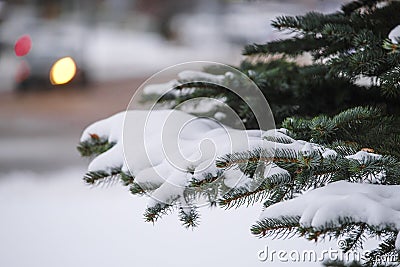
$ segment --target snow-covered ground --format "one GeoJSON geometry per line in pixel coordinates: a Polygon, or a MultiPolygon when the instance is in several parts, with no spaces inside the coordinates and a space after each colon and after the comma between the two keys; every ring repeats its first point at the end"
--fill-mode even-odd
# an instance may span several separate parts
{"type": "MultiPolygon", "coordinates": [[[[249,228],[257,219],[262,208],[258,205],[253,207],[227,210],[203,208],[201,212],[202,216],[200,227],[192,231],[184,229],[174,214],[166,216],[154,225],[143,222],[142,215],[145,199],[131,196],[124,187],[118,185],[106,188],[99,187],[91,188],[83,184],[81,178],[85,170],[83,168],[71,167],[54,172],[36,173],[25,171],[18,171],[0,174],[0,266],[16,267],[79,266],[166,266],[264,266],[271,263],[258,260],[258,253],[267,246],[271,250],[308,250],[317,248],[315,244],[301,239],[280,240],[258,239],[250,234],[249,228]]],[[[322,243],[317,252],[330,246],[336,250],[336,244],[322,243]]],[[[297,266],[310,266],[309,262],[301,262],[297,266]]],[[[275,260],[274,265],[286,264],[275,260]]]]}

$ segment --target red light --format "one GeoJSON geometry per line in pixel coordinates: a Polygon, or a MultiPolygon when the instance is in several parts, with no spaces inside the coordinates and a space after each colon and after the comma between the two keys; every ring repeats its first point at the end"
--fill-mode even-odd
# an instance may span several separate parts
{"type": "Polygon", "coordinates": [[[24,56],[29,53],[30,49],[31,49],[32,43],[31,39],[29,35],[22,35],[16,42],[14,48],[15,54],[18,56],[24,56]]]}

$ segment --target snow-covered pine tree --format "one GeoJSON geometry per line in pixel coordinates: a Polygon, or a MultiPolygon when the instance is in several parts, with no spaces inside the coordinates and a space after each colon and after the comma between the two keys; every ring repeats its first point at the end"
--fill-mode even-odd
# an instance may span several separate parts
{"type": "MultiPolygon", "coordinates": [[[[250,142],[250,150],[237,149],[233,154],[224,147],[226,135],[220,131],[220,126],[204,119],[196,122],[186,133],[189,147],[196,147],[205,135],[219,144],[219,157],[212,167],[202,169],[202,161],[187,167],[187,171],[175,172],[165,159],[158,159],[158,164],[143,165],[132,172],[123,158],[122,139],[122,122],[125,115],[141,122],[149,113],[134,111],[119,114],[89,126],[84,132],[78,149],[83,156],[95,156],[84,179],[89,185],[119,179],[130,188],[131,193],[142,195],[150,192],[153,197],[145,212],[145,220],[153,222],[168,211],[177,207],[183,224],[189,227],[197,225],[198,214],[196,210],[198,199],[208,199],[211,204],[229,208],[262,201],[265,207],[258,222],[250,230],[257,236],[286,235],[295,234],[314,240],[329,237],[347,239],[345,251],[360,248],[368,238],[380,237],[380,244],[371,253],[365,264],[376,265],[383,256],[399,253],[400,247],[400,149],[400,75],[399,39],[393,36],[393,31],[400,23],[400,1],[357,0],[345,5],[338,12],[331,14],[309,13],[303,16],[277,18],[272,24],[276,29],[293,33],[291,38],[247,46],[243,52],[247,57],[238,68],[249,76],[260,88],[270,103],[278,125],[284,127],[278,130],[263,131],[251,130],[243,131],[229,130],[229,134],[242,135],[250,142]],[[312,54],[312,61],[305,65],[296,64],[296,58],[305,53],[312,54]],[[179,190],[170,186],[170,181],[181,186],[179,190]]],[[[222,88],[215,89],[210,83],[200,83],[186,76],[173,84],[174,90],[161,99],[171,108],[188,99],[199,96],[220,99],[233,108],[249,129],[256,129],[258,125],[245,102],[222,88]]],[[[191,120],[193,116],[174,110],[152,112],[146,126],[154,132],[162,132],[160,121],[171,114],[181,121],[191,120]]],[[[218,69],[204,69],[206,77],[221,80],[227,87],[235,81],[235,77],[218,69]]],[[[160,155],[157,150],[148,157],[152,160],[160,155]]],[[[189,157],[197,153],[189,149],[189,157]]],[[[160,145],[154,136],[155,146],[160,145]]]]}

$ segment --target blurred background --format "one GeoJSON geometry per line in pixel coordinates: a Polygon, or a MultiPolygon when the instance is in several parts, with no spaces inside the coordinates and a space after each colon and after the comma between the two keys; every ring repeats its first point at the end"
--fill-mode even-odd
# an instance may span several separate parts
{"type": "MultiPolygon", "coordinates": [[[[173,214],[154,226],[142,222],[145,200],[131,197],[125,188],[119,187],[90,189],[80,181],[89,162],[80,158],[76,148],[82,129],[89,124],[126,108],[135,90],[152,74],[174,64],[196,60],[207,60],[230,64],[238,64],[242,58],[241,51],[245,44],[270,40],[284,37],[270,27],[270,20],[279,15],[298,15],[312,10],[326,12],[336,11],[345,0],[296,0],[266,1],[188,0],[9,0],[0,3],[0,266],[147,266],[184,266],[191,260],[190,266],[216,265],[239,266],[256,266],[264,264],[257,260],[257,254],[270,240],[258,240],[250,235],[249,227],[256,219],[262,207],[228,211],[205,209],[200,229],[188,231],[181,227],[173,214]]],[[[267,244],[276,248],[315,248],[313,244],[300,240],[285,242],[280,240],[267,244]]]]}

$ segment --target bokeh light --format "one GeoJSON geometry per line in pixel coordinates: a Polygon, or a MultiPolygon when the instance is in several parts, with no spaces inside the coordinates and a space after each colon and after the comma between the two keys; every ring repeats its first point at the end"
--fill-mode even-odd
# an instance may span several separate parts
{"type": "Polygon", "coordinates": [[[31,71],[30,68],[29,64],[24,60],[22,61],[21,61],[16,73],[15,80],[16,82],[20,83],[27,79],[29,76],[31,71]]]}
{"type": "Polygon", "coordinates": [[[74,61],[71,57],[65,57],[56,61],[53,65],[50,71],[50,80],[53,85],[56,85],[65,84],[71,81],[74,77],[76,73],[76,65],[74,61]]]}
{"type": "Polygon", "coordinates": [[[14,48],[15,54],[18,56],[24,56],[28,54],[31,49],[32,45],[32,41],[29,35],[22,35],[16,42],[14,48]]]}

